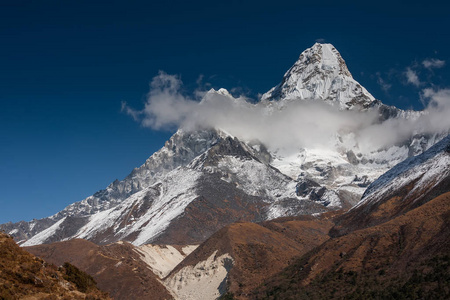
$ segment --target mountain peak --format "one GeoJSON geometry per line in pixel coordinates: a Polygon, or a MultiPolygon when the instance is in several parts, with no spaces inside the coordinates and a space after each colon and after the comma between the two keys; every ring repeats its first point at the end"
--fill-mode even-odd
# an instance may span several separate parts
{"type": "Polygon", "coordinates": [[[304,57],[309,60],[310,58],[306,56],[319,55],[320,58],[319,65],[322,70],[332,70],[334,73],[341,74],[348,77],[353,78],[346,65],[342,57],[335,47],[331,44],[327,44],[315,43],[312,47],[306,50],[300,55],[299,59],[300,61],[304,57]]]}
{"type": "Polygon", "coordinates": [[[305,100],[316,100],[320,99],[332,103],[337,103],[341,109],[349,109],[355,106],[366,108],[376,99],[353,78],[344,60],[340,54],[332,44],[327,44],[315,43],[312,47],[303,51],[296,62],[286,73],[283,78],[281,83],[262,96],[262,100],[279,100],[283,99],[294,100],[298,99],[305,100]]]}

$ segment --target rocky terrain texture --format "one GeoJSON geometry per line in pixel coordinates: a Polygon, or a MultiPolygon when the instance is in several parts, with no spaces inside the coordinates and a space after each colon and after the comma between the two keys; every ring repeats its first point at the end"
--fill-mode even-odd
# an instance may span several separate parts
{"type": "MultiPolygon", "coordinates": [[[[186,274],[185,270],[197,265],[201,262],[207,261],[210,257],[217,258],[225,256],[229,259],[222,264],[227,272],[223,278],[221,285],[215,288],[222,294],[229,292],[239,298],[248,294],[254,289],[289,265],[294,258],[305,253],[326,241],[329,237],[327,233],[333,224],[330,220],[331,214],[315,218],[310,216],[284,218],[256,224],[245,222],[234,223],[220,230],[203,243],[176,267],[165,280],[169,282],[179,277],[179,274],[186,274]]],[[[184,282],[180,282],[181,285],[190,285],[187,275],[184,282]]],[[[202,277],[208,277],[204,273],[202,277]]],[[[192,295],[191,299],[196,299],[192,295]]]]}

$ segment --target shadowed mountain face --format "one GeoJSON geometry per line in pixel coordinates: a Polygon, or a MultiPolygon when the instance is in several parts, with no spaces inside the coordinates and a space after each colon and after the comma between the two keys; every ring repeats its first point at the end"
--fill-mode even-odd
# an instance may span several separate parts
{"type": "MultiPolygon", "coordinates": [[[[53,242],[63,239],[78,238],[88,239],[98,244],[107,244],[122,240],[139,245],[151,242],[155,243],[182,244],[200,243],[224,226],[237,221],[247,221],[256,222],[266,220],[278,215],[308,214],[336,209],[306,198],[299,198],[296,194],[296,181],[280,172],[269,164],[271,157],[262,144],[255,148],[237,139],[218,132],[212,135],[215,139],[206,151],[192,160],[189,165],[176,168],[168,172],[155,184],[133,194],[122,202],[113,207],[89,216],[73,214],[65,216],[51,226],[24,242],[24,246],[53,242]]],[[[20,235],[21,229],[14,228],[15,224],[7,224],[3,227],[8,231],[20,235]]],[[[192,133],[184,133],[185,139],[190,140],[192,133]]]]}
{"type": "Polygon", "coordinates": [[[49,264],[45,261],[32,255],[18,246],[9,235],[0,233],[0,299],[103,299],[111,299],[104,293],[98,290],[93,279],[88,275],[69,264],[57,264],[62,266],[60,267],[49,264]]]}

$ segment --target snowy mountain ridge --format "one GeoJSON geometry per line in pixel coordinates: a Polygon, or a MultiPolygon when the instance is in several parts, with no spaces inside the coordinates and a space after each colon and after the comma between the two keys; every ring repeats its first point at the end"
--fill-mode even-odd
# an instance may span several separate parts
{"type": "MultiPolygon", "coordinates": [[[[328,147],[289,147],[266,145],[256,139],[246,139],[232,135],[223,127],[196,129],[179,129],[165,144],[162,148],[147,159],[145,163],[121,181],[116,180],[106,188],[83,200],[70,205],[60,212],[47,218],[25,222],[4,224],[0,227],[27,246],[75,238],[84,238],[102,244],[125,240],[137,245],[155,242],[189,244],[202,242],[219,228],[234,221],[261,221],[285,216],[316,213],[342,208],[349,208],[358,202],[366,189],[375,179],[406,158],[422,153],[444,137],[445,133],[426,134],[418,132],[389,147],[361,147],[361,138],[349,129],[338,130],[327,142],[328,147]]],[[[367,116],[375,116],[369,125],[381,126],[386,123],[420,118],[422,112],[406,111],[384,105],[353,79],[338,51],[331,44],[317,44],[304,51],[297,62],[285,75],[281,83],[262,96],[261,102],[254,104],[244,103],[245,107],[263,107],[264,113],[269,114],[285,109],[296,101],[315,103],[321,101],[337,107],[339,111],[327,110],[327,116],[338,113],[363,119],[367,116]]],[[[240,105],[242,100],[235,98],[225,89],[208,92],[202,101],[215,101],[214,94],[240,105]]]]}
{"type": "MultiPolygon", "coordinates": [[[[181,215],[189,204],[199,198],[198,186],[203,176],[217,175],[219,180],[231,184],[255,198],[260,198],[263,206],[267,206],[267,214],[273,214],[275,208],[271,205],[277,198],[286,199],[295,198],[295,182],[276,170],[261,162],[263,154],[237,140],[218,131],[209,131],[211,137],[220,139],[203,153],[192,160],[188,166],[179,166],[168,172],[160,175],[155,183],[131,195],[115,206],[84,216],[83,201],[77,204],[82,208],[78,214],[72,209],[76,204],[70,206],[65,212],[71,215],[64,217],[47,229],[35,235],[22,245],[29,246],[44,243],[54,235],[64,235],[63,240],[75,238],[82,238],[95,241],[100,244],[104,244],[119,240],[128,240],[137,245],[145,244],[159,235],[170,225],[173,220],[181,215]],[[63,232],[65,228],[73,226],[70,222],[70,217],[78,218],[78,225],[73,232],[63,232]]],[[[156,154],[171,153],[167,148],[170,143],[156,154]]],[[[179,130],[178,136],[185,134],[179,130]]],[[[198,132],[193,134],[198,137],[198,132]]]]}
{"type": "MultiPolygon", "coordinates": [[[[415,193],[417,189],[421,189],[421,193],[425,195],[424,188],[430,190],[444,179],[450,176],[450,136],[447,136],[426,151],[420,155],[411,157],[398,164],[380,177],[369,186],[364,193],[360,202],[351,209],[376,201],[381,198],[384,197],[392,191],[397,190],[415,181],[415,187],[403,197],[406,198],[415,193]]],[[[420,196],[414,198],[420,199],[420,196]]]]}
{"type": "Polygon", "coordinates": [[[164,144],[166,145],[149,157],[143,165],[135,169],[122,181],[117,180],[112,183],[104,190],[98,192],[82,201],[70,205],[61,212],[51,217],[58,219],[63,215],[80,214],[90,215],[90,214],[108,209],[120,203],[123,199],[156,183],[161,175],[164,175],[178,167],[185,166],[190,163],[193,158],[206,151],[218,139],[217,132],[213,131],[202,131],[192,132],[188,135],[184,134],[183,130],[179,130],[164,144]]]}

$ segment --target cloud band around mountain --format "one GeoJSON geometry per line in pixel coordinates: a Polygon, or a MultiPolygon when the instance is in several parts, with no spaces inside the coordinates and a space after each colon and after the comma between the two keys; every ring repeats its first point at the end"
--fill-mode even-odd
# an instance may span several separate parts
{"type": "Polygon", "coordinates": [[[145,107],[141,110],[136,110],[123,103],[122,110],[144,126],[157,130],[175,130],[179,128],[187,130],[195,130],[199,128],[218,128],[244,140],[259,140],[269,147],[280,148],[318,147],[323,148],[336,147],[336,137],[344,137],[344,143],[349,148],[357,147],[364,153],[402,143],[415,134],[430,134],[448,131],[450,127],[450,89],[425,89],[420,98],[428,104],[425,110],[420,113],[409,113],[409,117],[392,118],[380,123],[377,110],[355,111],[343,110],[322,101],[264,101],[254,104],[247,101],[245,97],[234,98],[223,89],[216,92],[198,93],[204,95],[202,99],[196,99],[185,96],[181,93],[182,83],[179,77],[161,72],[152,80],[145,107]]]}

